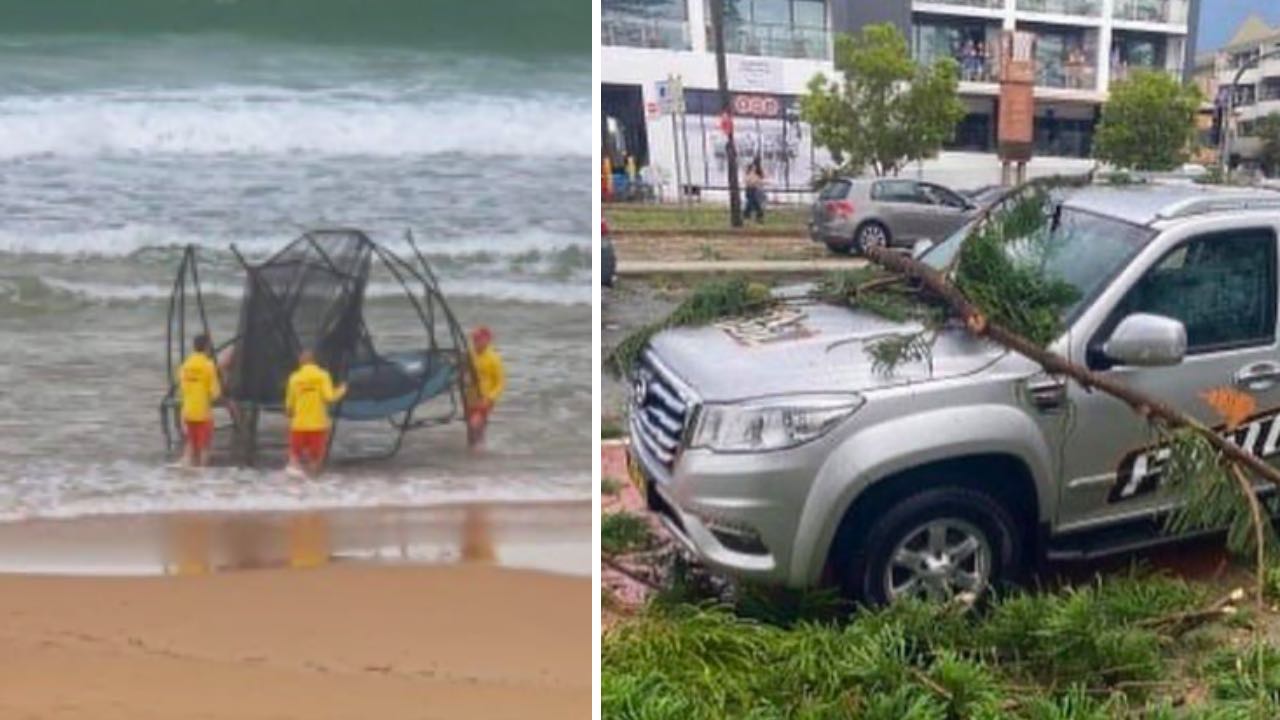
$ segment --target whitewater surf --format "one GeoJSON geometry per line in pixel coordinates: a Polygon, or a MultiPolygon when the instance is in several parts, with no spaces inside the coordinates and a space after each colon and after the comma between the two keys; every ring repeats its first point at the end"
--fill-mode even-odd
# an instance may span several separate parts
{"type": "MultiPolygon", "coordinates": [[[[549,0],[525,23],[478,23],[452,43],[430,13],[478,11],[405,1],[361,6],[360,20],[343,25],[346,0],[272,3],[277,13],[263,18],[254,3],[125,1],[87,10],[55,12],[58,2],[0,7],[0,456],[0,519],[211,509],[394,506],[493,500],[572,500],[590,496],[590,184],[590,66],[578,44],[555,40],[558,2],[549,0]],[[509,368],[509,390],[489,432],[490,451],[473,457],[454,433],[425,434],[392,461],[372,467],[337,468],[322,480],[300,486],[277,473],[224,467],[189,476],[165,471],[154,399],[164,388],[163,344],[166,304],[180,247],[194,242],[207,262],[201,273],[215,335],[231,332],[243,288],[230,244],[257,260],[309,226],[358,226],[399,252],[405,230],[412,229],[464,326],[489,324],[509,368]]],[[[389,338],[410,334],[414,319],[394,299],[399,290],[390,276],[369,279],[368,321],[389,338]]],[[[589,38],[588,26],[566,35],[589,38]]]]}

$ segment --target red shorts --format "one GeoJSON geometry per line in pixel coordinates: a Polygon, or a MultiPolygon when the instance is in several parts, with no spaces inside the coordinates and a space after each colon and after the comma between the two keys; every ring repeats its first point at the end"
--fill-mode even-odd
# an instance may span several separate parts
{"type": "Polygon", "coordinates": [[[200,451],[207,450],[211,444],[213,424],[211,420],[203,421],[185,421],[186,435],[187,442],[193,451],[200,451]]]}
{"type": "Polygon", "coordinates": [[[304,456],[313,461],[319,461],[324,459],[327,447],[328,435],[328,430],[301,431],[290,431],[289,440],[290,455],[301,460],[304,456]]]}

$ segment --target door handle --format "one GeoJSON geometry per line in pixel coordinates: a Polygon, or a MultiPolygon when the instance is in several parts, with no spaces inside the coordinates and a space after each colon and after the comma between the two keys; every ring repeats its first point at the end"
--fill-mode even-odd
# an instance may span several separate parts
{"type": "Polygon", "coordinates": [[[1247,366],[1237,371],[1233,377],[1235,384],[1250,390],[1264,390],[1280,382],[1280,364],[1269,362],[1259,362],[1247,366]]]}

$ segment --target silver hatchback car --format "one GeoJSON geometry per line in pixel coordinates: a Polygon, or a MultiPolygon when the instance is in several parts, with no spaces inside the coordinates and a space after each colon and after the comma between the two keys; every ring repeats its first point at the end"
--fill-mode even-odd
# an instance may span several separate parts
{"type": "Polygon", "coordinates": [[[827,183],[813,204],[808,225],[811,239],[825,244],[834,252],[860,252],[867,246],[893,246],[910,247],[922,239],[936,241],[947,236],[970,220],[978,210],[977,204],[940,185],[906,179],[857,179],[839,178],[827,183]]]}

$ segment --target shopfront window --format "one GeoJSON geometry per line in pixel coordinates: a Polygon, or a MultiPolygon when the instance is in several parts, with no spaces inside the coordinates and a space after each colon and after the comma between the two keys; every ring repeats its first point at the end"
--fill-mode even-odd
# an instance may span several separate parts
{"type": "Polygon", "coordinates": [[[605,45],[662,49],[689,50],[691,46],[685,0],[603,0],[601,19],[601,41],[605,45]]]}
{"type": "MultiPolygon", "coordinates": [[[[724,0],[725,23],[724,38],[727,52],[750,55],[820,59],[829,58],[829,40],[826,3],[821,0],[724,0]]],[[[708,47],[713,47],[714,40],[709,3],[706,10],[708,47]]]]}

